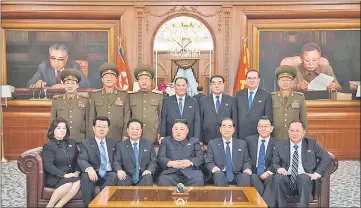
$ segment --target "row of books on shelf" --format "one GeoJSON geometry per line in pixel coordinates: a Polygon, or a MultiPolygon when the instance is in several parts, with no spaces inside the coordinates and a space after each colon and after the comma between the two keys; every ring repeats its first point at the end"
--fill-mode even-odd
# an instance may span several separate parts
{"type": "Polygon", "coordinates": [[[6,32],[6,41],[9,42],[27,42],[28,40],[28,32],[24,31],[12,31],[10,30],[6,32]]]}

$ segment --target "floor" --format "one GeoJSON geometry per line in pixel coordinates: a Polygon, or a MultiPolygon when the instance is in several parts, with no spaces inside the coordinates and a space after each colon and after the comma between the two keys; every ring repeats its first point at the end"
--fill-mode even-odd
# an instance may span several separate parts
{"type": "MultiPolygon", "coordinates": [[[[331,180],[330,207],[360,207],[360,161],[340,161],[338,170],[333,174],[331,176],[331,180]]],[[[26,207],[26,194],[25,175],[18,170],[16,162],[10,162],[6,163],[1,163],[1,207],[26,207]]]]}

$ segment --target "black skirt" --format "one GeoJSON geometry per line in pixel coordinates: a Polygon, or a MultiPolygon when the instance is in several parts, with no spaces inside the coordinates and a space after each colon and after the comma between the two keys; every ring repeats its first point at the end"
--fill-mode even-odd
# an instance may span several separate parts
{"type": "Polygon", "coordinates": [[[80,180],[80,177],[73,177],[69,178],[62,178],[57,182],[51,186],[49,187],[55,188],[55,189],[67,183],[70,183],[75,182],[80,180]]]}

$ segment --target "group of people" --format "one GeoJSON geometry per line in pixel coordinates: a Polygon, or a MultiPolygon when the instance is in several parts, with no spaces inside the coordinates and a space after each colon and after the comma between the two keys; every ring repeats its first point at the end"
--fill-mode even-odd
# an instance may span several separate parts
{"type": "MultiPolygon", "coordinates": [[[[136,92],[128,92],[117,89],[115,85],[119,72],[115,64],[105,63],[98,69],[104,87],[88,95],[76,92],[84,76],[78,69],[68,68],[61,70],[60,78],[66,94],[53,96],[51,123],[48,135],[50,142],[44,145],[44,166],[47,173],[47,185],[56,188],[47,206],[62,206],[68,201],[81,189],[85,207],[94,197],[94,189],[97,184],[103,187],[111,185],[152,185],[155,181],[158,185],[173,186],[180,182],[188,186],[202,186],[205,182],[205,173],[211,175],[215,186],[224,186],[231,184],[242,186],[255,186],[269,206],[285,206],[285,195],[298,193],[301,197],[300,206],[308,206],[313,180],[320,180],[331,159],[327,152],[312,139],[304,138],[307,131],[307,111],[303,94],[292,90],[293,82],[297,75],[296,69],[291,66],[281,66],[276,69],[279,91],[271,93],[259,88],[260,76],[258,70],[249,70],[246,75],[247,88],[237,92],[235,98],[224,93],[224,78],[220,75],[215,75],[210,78],[211,94],[195,99],[187,95],[188,79],[178,76],[174,81],[175,95],[164,98],[161,92],[151,89],[154,73],[151,66],[141,65],[134,70],[134,75],[138,82],[140,90],[136,92]],[[154,144],[159,144],[159,152],[155,152],[154,144]]],[[[62,59],[53,53],[55,59],[62,59]]]]}

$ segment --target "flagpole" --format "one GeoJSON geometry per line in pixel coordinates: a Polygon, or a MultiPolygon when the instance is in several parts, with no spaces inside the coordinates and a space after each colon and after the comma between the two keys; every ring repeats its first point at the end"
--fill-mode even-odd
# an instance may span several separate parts
{"type": "Polygon", "coordinates": [[[155,83],[157,84],[155,85],[157,89],[158,85],[158,80],[157,82],[158,74],[158,57],[157,50],[155,50],[155,60],[156,64],[155,68],[156,72],[156,76],[155,76],[156,78],[155,83]]]}

